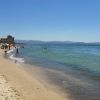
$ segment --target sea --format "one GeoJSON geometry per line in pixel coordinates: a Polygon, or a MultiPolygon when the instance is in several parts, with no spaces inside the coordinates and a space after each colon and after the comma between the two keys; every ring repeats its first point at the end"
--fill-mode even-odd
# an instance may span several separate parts
{"type": "Polygon", "coordinates": [[[8,51],[8,57],[14,61],[21,64],[26,64],[29,70],[30,69],[31,69],[33,65],[40,67],[43,71],[44,70],[46,77],[48,77],[49,82],[61,88],[65,93],[69,93],[71,100],[100,100],[100,44],[84,43],[63,43],[57,42],[59,43],[51,42],[40,42],[28,41],[24,41],[24,43],[20,44],[18,44],[19,54],[16,54],[16,49],[11,49],[13,50],[8,51]]]}

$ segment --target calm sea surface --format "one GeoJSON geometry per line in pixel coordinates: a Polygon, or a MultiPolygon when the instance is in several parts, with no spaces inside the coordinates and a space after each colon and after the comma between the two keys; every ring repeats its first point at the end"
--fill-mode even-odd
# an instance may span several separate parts
{"type": "MultiPolygon", "coordinates": [[[[52,71],[48,71],[47,74],[47,75],[51,82],[58,85],[59,86],[65,91],[69,92],[72,96],[71,100],[100,100],[100,45],[95,45],[69,44],[52,44],[48,43],[42,44],[34,44],[27,42],[24,46],[24,48],[20,48],[19,50],[20,54],[20,57],[24,58],[26,64],[27,63],[33,65],[37,65],[41,67],[42,68],[46,68],[49,70],[54,70],[52,71]]],[[[19,57],[18,55],[17,57],[19,57]]]]}

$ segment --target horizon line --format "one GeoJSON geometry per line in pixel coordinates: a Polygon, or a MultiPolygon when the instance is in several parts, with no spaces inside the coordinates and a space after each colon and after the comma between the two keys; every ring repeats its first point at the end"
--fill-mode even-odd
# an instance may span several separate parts
{"type": "Polygon", "coordinates": [[[83,41],[77,41],[65,40],[38,40],[26,39],[16,39],[14,40],[18,40],[21,41],[19,40],[24,41],[34,41],[47,42],[73,42],[76,43],[74,42],[83,43],[100,43],[100,41],[87,42],[83,41]]]}

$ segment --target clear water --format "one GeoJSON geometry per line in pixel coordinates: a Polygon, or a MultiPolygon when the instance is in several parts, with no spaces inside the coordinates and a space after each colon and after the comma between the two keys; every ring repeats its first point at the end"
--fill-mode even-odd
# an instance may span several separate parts
{"type": "Polygon", "coordinates": [[[24,57],[32,62],[36,59],[36,62],[39,63],[39,62],[44,63],[40,61],[42,60],[46,61],[50,61],[55,62],[62,64],[69,65],[69,67],[71,66],[76,67],[80,69],[86,69],[96,72],[100,73],[100,48],[99,44],[98,46],[93,46],[89,45],[91,46],[79,45],[69,45],[65,44],[60,45],[44,44],[38,45],[40,44],[34,45],[36,44],[32,45],[33,44],[29,45],[30,44],[26,45],[24,49],[21,49],[21,52],[24,57]]]}
{"type": "Polygon", "coordinates": [[[26,43],[25,46],[26,47],[22,49],[21,47],[20,52],[20,57],[22,57],[24,58],[26,63],[28,63],[40,66],[41,67],[51,69],[55,71],[51,71],[47,72],[47,75],[50,79],[53,82],[64,89],[66,91],[70,91],[68,92],[72,95],[71,99],[74,100],[100,100],[100,95],[99,97],[100,89],[100,45],[92,45],[66,44],[44,44],[38,44],[26,43]]]}

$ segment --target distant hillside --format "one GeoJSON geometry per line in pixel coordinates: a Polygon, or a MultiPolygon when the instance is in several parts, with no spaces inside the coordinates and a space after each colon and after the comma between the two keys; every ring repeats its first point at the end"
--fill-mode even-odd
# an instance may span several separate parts
{"type": "Polygon", "coordinates": [[[100,45],[100,42],[87,43],[83,42],[79,42],[67,41],[45,41],[31,40],[16,40],[15,42],[19,44],[28,44],[26,43],[35,44],[71,44],[76,45],[74,44],[79,45],[100,45]]]}

